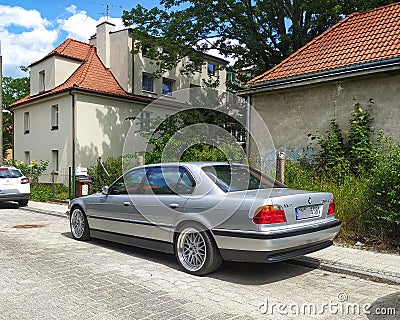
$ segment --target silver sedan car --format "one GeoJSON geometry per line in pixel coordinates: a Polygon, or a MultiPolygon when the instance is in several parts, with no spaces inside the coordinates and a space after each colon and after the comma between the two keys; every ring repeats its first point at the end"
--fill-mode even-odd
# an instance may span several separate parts
{"type": "Polygon", "coordinates": [[[175,254],[179,264],[186,272],[197,275],[207,274],[218,269],[223,260],[270,263],[288,259],[328,247],[339,231],[341,222],[334,217],[335,207],[332,193],[303,191],[290,189],[257,170],[246,165],[216,162],[185,163],[168,163],[148,165],[135,168],[124,174],[109,187],[104,187],[101,193],[74,199],[70,202],[68,212],[72,236],[78,240],[87,240],[93,237],[175,254]]]}

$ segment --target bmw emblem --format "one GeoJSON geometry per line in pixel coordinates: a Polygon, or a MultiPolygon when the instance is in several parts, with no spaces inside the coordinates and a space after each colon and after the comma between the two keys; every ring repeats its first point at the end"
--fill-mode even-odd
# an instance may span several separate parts
{"type": "Polygon", "coordinates": [[[312,202],[312,198],[310,196],[308,199],[308,204],[311,204],[312,202]]]}

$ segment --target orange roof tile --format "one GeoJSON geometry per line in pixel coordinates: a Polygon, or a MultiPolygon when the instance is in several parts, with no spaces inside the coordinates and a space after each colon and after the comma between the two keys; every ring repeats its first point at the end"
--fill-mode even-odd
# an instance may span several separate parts
{"type": "Polygon", "coordinates": [[[313,73],[359,64],[375,61],[393,58],[400,57],[400,2],[399,2],[362,13],[354,13],[348,16],[295,52],[276,66],[264,73],[252,79],[248,84],[254,84],[274,80],[313,73]]]}
{"type": "Polygon", "coordinates": [[[51,90],[40,93],[34,96],[28,96],[21,99],[12,104],[13,107],[35,99],[72,89],[76,89],[124,97],[143,102],[153,102],[153,98],[137,95],[127,93],[119,84],[109,69],[104,66],[96,52],[96,47],[73,39],[68,39],[39,61],[41,61],[55,54],[74,59],[80,60],[81,64],[77,69],[65,82],[51,90]]]}

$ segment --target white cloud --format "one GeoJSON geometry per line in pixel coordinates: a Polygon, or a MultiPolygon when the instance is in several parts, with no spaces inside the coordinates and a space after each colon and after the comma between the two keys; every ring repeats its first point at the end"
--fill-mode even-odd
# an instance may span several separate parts
{"type": "MultiPolygon", "coordinates": [[[[90,37],[96,33],[96,26],[105,20],[105,18],[101,18],[98,20],[96,20],[87,15],[87,12],[83,10],[78,11],[76,5],[72,5],[65,10],[73,14],[73,15],[64,20],[60,19],[57,21],[59,25],[61,30],[67,32],[67,37],[82,41],[87,42],[90,37]]],[[[120,30],[124,28],[121,18],[113,18],[109,17],[108,21],[116,25],[116,30],[120,30]]]]}
{"type": "Polygon", "coordinates": [[[54,42],[58,39],[58,31],[51,27],[51,23],[41,16],[39,12],[35,10],[27,10],[20,7],[15,7],[0,5],[0,33],[3,61],[3,75],[16,77],[27,76],[27,74],[20,71],[19,66],[27,66],[39,59],[52,50],[54,42]]]}
{"type": "MultiPolygon", "coordinates": [[[[86,11],[78,9],[76,5],[72,4],[65,9],[67,18],[51,22],[44,18],[38,10],[29,10],[16,6],[0,5],[0,35],[3,60],[3,75],[7,76],[18,77],[28,76],[20,70],[19,66],[28,66],[33,62],[42,58],[68,37],[82,41],[87,42],[90,37],[96,33],[96,26],[105,20],[104,18],[94,19],[88,15],[86,11]]],[[[123,29],[122,19],[109,17],[108,21],[116,25],[116,30],[123,29]]]]}

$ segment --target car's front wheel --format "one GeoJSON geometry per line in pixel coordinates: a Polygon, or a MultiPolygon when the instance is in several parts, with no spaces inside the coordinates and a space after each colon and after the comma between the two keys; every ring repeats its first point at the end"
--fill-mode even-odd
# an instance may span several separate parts
{"type": "Polygon", "coordinates": [[[91,239],[90,238],[90,232],[89,227],[86,216],[82,209],[78,207],[74,207],[71,213],[70,220],[70,225],[72,236],[77,240],[82,240],[82,241],[91,239]]]}
{"type": "Polygon", "coordinates": [[[223,261],[219,251],[211,235],[208,231],[204,231],[198,226],[185,226],[178,232],[175,243],[175,254],[178,262],[185,271],[191,274],[198,275],[202,275],[213,272],[219,268],[223,261]]]}

